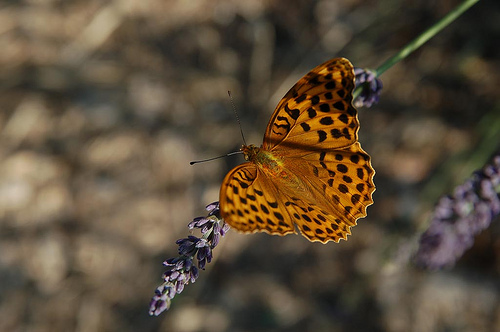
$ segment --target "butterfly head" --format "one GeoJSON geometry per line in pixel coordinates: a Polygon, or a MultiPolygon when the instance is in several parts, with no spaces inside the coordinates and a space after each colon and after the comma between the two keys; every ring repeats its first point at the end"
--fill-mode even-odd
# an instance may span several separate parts
{"type": "Polygon", "coordinates": [[[253,161],[258,153],[260,152],[261,148],[258,147],[252,144],[248,145],[243,145],[241,149],[239,150],[243,152],[245,160],[248,161],[253,161]]]}

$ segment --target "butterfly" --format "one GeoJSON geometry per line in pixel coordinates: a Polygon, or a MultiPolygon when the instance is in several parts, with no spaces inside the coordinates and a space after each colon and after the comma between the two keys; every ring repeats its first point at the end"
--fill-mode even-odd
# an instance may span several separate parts
{"type": "Polygon", "coordinates": [[[322,242],[346,240],[357,220],[366,216],[366,208],[373,203],[372,195],[375,190],[373,180],[374,170],[370,162],[370,157],[361,147],[358,138],[359,123],[356,110],[352,105],[352,92],[355,86],[355,77],[352,64],[346,58],[334,58],[313,69],[298,81],[279,102],[267,126],[262,146],[244,145],[241,149],[247,162],[235,167],[225,176],[220,189],[220,212],[222,217],[232,228],[244,233],[263,232],[280,236],[299,232],[309,240],[322,242]]]}

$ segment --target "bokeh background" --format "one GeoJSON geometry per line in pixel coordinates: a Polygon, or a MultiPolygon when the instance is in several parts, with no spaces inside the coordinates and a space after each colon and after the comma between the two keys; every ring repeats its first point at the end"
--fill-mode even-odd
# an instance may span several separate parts
{"type": "Polygon", "coordinates": [[[162,260],[176,255],[175,240],[188,235],[187,222],[205,213],[203,206],[217,200],[220,183],[227,171],[241,161],[241,155],[189,167],[189,161],[235,152],[243,142],[226,91],[231,90],[247,141],[260,144],[268,120],[279,99],[307,70],[332,57],[345,56],[357,67],[376,67],[457,5],[460,1],[358,0],[273,1],[159,0],[25,0],[0,3],[0,331],[208,331],[500,331],[500,229],[498,221],[477,237],[473,248],[452,268],[441,271],[421,270],[410,261],[436,200],[484,164],[500,144],[500,44],[500,4],[495,0],[480,2],[435,38],[382,76],[384,87],[380,104],[359,111],[361,145],[371,154],[376,173],[374,202],[347,242],[323,244],[311,243],[300,236],[241,235],[231,230],[214,252],[215,258],[195,283],[175,298],[171,310],[158,317],[148,317],[148,304],[163,271],[162,260]]]}

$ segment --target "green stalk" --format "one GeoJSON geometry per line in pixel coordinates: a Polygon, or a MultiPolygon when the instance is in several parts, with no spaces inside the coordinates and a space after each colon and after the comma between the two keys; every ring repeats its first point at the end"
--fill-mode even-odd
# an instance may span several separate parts
{"type": "MultiPolygon", "coordinates": [[[[455,20],[472,6],[480,0],[466,0],[450,12],[438,22],[429,28],[420,35],[405,46],[395,55],[387,60],[374,71],[375,76],[378,77],[387,70],[410,54],[421,46],[455,20]]],[[[354,92],[353,97],[356,98],[361,92],[362,86],[358,86],[354,92]]]]}

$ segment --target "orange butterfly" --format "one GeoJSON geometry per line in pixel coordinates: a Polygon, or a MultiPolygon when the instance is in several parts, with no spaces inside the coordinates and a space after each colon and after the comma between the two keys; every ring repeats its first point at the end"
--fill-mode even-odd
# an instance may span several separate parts
{"type": "Polygon", "coordinates": [[[225,221],[234,229],[247,233],[260,231],[281,235],[296,233],[296,227],[308,240],[322,242],[346,240],[357,220],[366,216],[366,208],[373,203],[372,195],[375,190],[373,179],[374,173],[369,156],[361,147],[357,135],[359,124],[356,110],[351,104],[355,78],[352,64],[345,58],[336,58],[317,66],[297,82],[280,101],[273,114],[265,132],[263,144],[260,148],[253,145],[244,145],[241,149],[247,161],[231,170],[223,180],[220,192],[220,212],[225,221]]]}

